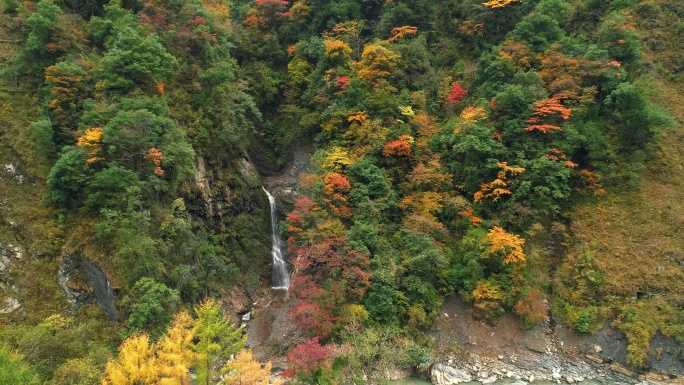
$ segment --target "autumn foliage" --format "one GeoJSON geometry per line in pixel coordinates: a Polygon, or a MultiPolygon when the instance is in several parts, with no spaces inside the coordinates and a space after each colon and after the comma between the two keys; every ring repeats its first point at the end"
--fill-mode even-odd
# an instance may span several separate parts
{"type": "Polygon", "coordinates": [[[326,56],[332,59],[340,58],[343,59],[349,58],[352,51],[351,47],[345,42],[341,40],[333,39],[324,39],[325,48],[325,52],[326,56]]]}
{"type": "Polygon", "coordinates": [[[499,53],[500,57],[513,63],[516,68],[521,69],[527,69],[531,67],[533,58],[530,48],[526,45],[520,42],[512,40],[505,40],[502,44],[499,53]]]}
{"type": "Polygon", "coordinates": [[[524,239],[514,234],[509,234],[502,228],[498,226],[494,226],[487,235],[490,245],[489,252],[496,255],[501,255],[505,264],[521,262],[525,262],[526,258],[522,248],[525,242],[524,239]]]}
{"type": "Polygon", "coordinates": [[[457,212],[459,213],[457,214],[468,219],[472,226],[479,226],[483,221],[482,219],[474,215],[474,211],[471,207],[466,210],[457,212]]]}
{"type": "Polygon", "coordinates": [[[485,7],[492,8],[499,8],[504,7],[512,3],[516,2],[520,2],[523,0],[490,0],[483,3],[482,3],[485,7]]]}
{"type": "Polygon", "coordinates": [[[543,292],[538,288],[531,288],[526,295],[515,303],[514,308],[515,313],[522,317],[528,323],[534,325],[543,322],[548,314],[548,308],[547,301],[543,292]]]}
{"type": "Polygon", "coordinates": [[[459,83],[453,82],[450,87],[450,92],[445,99],[445,101],[451,104],[457,104],[464,98],[468,95],[468,91],[462,87],[459,83]]]}
{"type": "Polygon", "coordinates": [[[103,385],[121,385],[148,384],[154,383],[159,378],[159,373],[154,351],[150,343],[149,336],[144,334],[136,336],[130,337],[123,342],[119,349],[119,360],[110,360],[107,364],[105,370],[105,376],[102,382],[103,385]]]}
{"type": "Polygon", "coordinates": [[[344,217],[349,215],[350,207],[349,209],[346,194],[351,187],[348,179],[344,175],[337,173],[330,173],[325,176],[324,180],[325,186],[322,193],[325,195],[324,202],[328,204],[333,211],[337,214],[344,217]]]}
{"type": "Polygon", "coordinates": [[[272,364],[269,362],[262,368],[261,364],[253,358],[251,350],[245,349],[237,354],[234,359],[226,364],[223,370],[226,372],[223,381],[226,385],[269,385],[272,364]]]}
{"type": "Polygon", "coordinates": [[[345,76],[340,76],[336,78],[334,86],[340,89],[336,94],[340,94],[345,92],[346,88],[349,87],[351,80],[349,77],[345,76]]]}
{"type": "Polygon", "coordinates": [[[370,44],[365,46],[362,52],[360,60],[352,64],[352,68],[357,69],[356,76],[361,79],[372,85],[379,90],[389,86],[385,79],[396,68],[399,55],[395,52],[379,44],[370,44]]]}
{"type": "Polygon", "coordinates": [[[328,173],[324,179],[323,198],[323,208],[307,197],[300,198],[291,214],[286,218],[289,223],[288,253],[293,261],[294,272],[290,291],[297,301],[290,313],[300,327],[314,335],[325,337],[331,333],[338,319],[343,304],[360,300],[369,286],[372,275],[366,271],[370,262],[368,255],[352,249],[348,244],[343,223],[338,219],[329,219],[329,213],[333,213],[336,217],[346,217],[350,211],[345,194],[350,190],[350,182],[344,175],[337,173],[328,173]]]}
{"type": "Polygon", "coordinates": [[[525,169],[520,167],[511,167],[507,165],[507,162],[500,162],[496,164],[501,170],[497,173],[497,177],[494,181],[487,183],[482,183],[480,187],[480,191],[477,191],[474,195],[474,201],[479,202],[486,198],[491,198],[495,202],[500,199],[504,195],[509,195],[512,193],[508,188],[508,183],[507,181],[508,177],[514,176],[525,171],[525,169]]]}
{"type": "Polygon", "coordinates": [[[461,112],[460,117],[466,122],[476,122],[481,120],[486,119],[487,116],[484,108],[480,107],[472,106],[468,106],[461,112]]]}
{"type": "MultiPolygon", "coordinates": [[[[590,171],[591,170],[583,169],[577,172],[578,177],[579,176],[584,189],[591,191],[595,196],[602,196],[606,194],[605,189],[601,187],[600,183],[601,179],[601,175],[599,173],[590,171]]],[[[579,190],[582,191],[582,189],[579,190]]]]}
{"type": "Polygon", "coordinates": [[[408,135],[400,135],[399,138],[386,144],[383,149],[383,155],[387,157],[394,156],[412,156],[412,149],[411,145],[413,142],[413,138],[408,135]]]}
{"type": "Polygon", "coordinates": [[[410,26],[403,26],[401,27],[393,28],[391,32],[391,37],[387,40],[390,42],[395,42],[401,38],[409,34],[413,35],[417,34],[418,30],[416,27],[410,26]]]}
{"type": "Polygon", "coordinates": [[[483,281],[479,282],[471,294],[473,301],[474,311],[475,309],[474,315],[479,318],[492,319],[504,311],[501,304],[505,298],[500,286],[488,281],[483,281]]]}
{"type": "Polygon", "coordinates": [[[100,155],[102,151],[102,145],[103,129],[100,127],[96,127],[94,128],[90,128],[85,130],[82,135],[78,137],[77,144],[78,147],[85,149],[88,154],[87,163],[93,163],[98,161],[105,160],[100,155]]]}
{"type": "Polygon", "coordinates": [[[289,2],[286,0],[255,0],[255,3],[257,7],[264,8],[269,8],[284,9],[289,6],[289,2]]]}
{"type": "Polygon", "coordinates": [[[313,380],[316,375],[322,371],[330,369],[332,364],[332,349],[328,346],[322,346],[319,341],[319,337],[314,337],[301,344],[298,345],[288,353],[287,359],[288,363],[288,367],[283,373],[284,376],[294,378],[296,377],[313,380]]]}
{"type": "MultiPolygon", "coordinates": [[[[15,49],[1,72],[9,98],[28,90],[39,90],[40,100],[25,100],[42,111],[18,112],[15,121],[34,115],[40,121],[25,126],[10,124],[4,136],[19,155],[42,155],[26,164],[28,175],[42,175],[47,182],[46,201],[58,209],[57,247],[73,223],[89,231],[88,243],[62,240],[73,252],[104,263],[121,287],[122,315],[136,318],[148,299],[134,298],[131,288],[140,277],[152,276],[175,290],[186,309],[201,298],[217,297],[230,282],[263,282],[269,254],[258,225],[267,205],[243,158],[251,158],[259,169],[292,166],[293,175],[308,166],[293,192],[299,196],[279,231],[287,238],[287,266],[293,271],[290,290],[284,296],[293,301],[289,315],[305,337],[318,337],[294,348],[287,373],[311,383],[321,371],[331,370],[331,352],[326,342],[357,343],[387,331],[424,340],[420,335],[439,318],[445,297],[459,295],[473,303],[476,313],[493,317],[508,309],[536,322],[542,318],[550,266],[570,244],[566,230],[572,210],[584,200],[607,193],[601,183],[613,185],[641,170],[651,139],[661,136],[657,120],[667,120],[649,101],[660,99],[648,81],[635,81],[644,72],[633,25],[664,2],[525,0],[411,1],[227,0],[168,1],[6,1],[15,49]],[[224,204],[226,210],[200,215],[196,199],[224,204]],[[178,202],[179,195],[194,199],[187,212],[178,202]]],[[[187,383],[188,368],[193,366],[199,382],[266,383],[268,367],[262,369],[248,351],[227,362],[212,351],[237,353],[243,332],[175,324],[156,342],[159,333],[135,334],[106,366],[106,383],[187,383]],[[225,334],[236,340],[227,347],[214,344],[225,334]]],[[[429,351],[397,346],[413,356],[401,359],[404,366],[426,366],[429,351]]],[[[380,353],[347,361],[370,378],[370,365],[382,362],[380,353]]],[[[664,45],[668,40],[657,34],[642,41],[664,45]]],[[[362,378],[347,373],[334,380],[362,378]]]]}
{"type": "Polygon", "coordinates": [[[554,124],[543,123],[543,120],[549,117],[558,116],[564,120],[568,120],[572,115],[572,111],[568,108],[564,106],[558,98],[551,98],[547,99],[543,99],[535,103],[533,110],[534,116],[525,122],[532,124],[524,129],[527,131],[532,131],[537,130],[543,133],[547,133],[553,131],[562,131],[561,127],[554,124]]]}
{"type": "Polygon", "coordinates": [[[160,176],[164,174],[164,170],[161,167],[161,162],[164,157],[162,152],[158,149],[155,147],[149,149],[146,156],[156,167],[154,171],[156,175],[160,176]]]}
{"type": "Polygon", "coordinates": [[[459,27],[459,31],[460,31],[467,36],[483,36],[484,23],[479,23],[473,20],[464,20],[459,27]]]}

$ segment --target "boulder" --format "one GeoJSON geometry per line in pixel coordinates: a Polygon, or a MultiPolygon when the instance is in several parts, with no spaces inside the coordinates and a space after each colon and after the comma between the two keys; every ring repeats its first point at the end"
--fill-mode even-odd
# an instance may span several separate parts
{"type": "Polygon", "coordinates": [[[432,366],[431,371],[431,380],[433,384],[438,385],[452,385],[466,382],[470,382],[474,379],[466,372],[460,369],[438,363],[432,366]]]}

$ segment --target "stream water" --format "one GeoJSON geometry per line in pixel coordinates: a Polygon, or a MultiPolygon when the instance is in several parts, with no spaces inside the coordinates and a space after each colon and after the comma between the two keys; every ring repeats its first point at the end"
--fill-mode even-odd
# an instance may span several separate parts
{"type": "Polygon", "coordinates": [[[268,198],[270,206],[271,222],[272,249],[271,252],[273,261],[272,282],[272,288],[279,290],[288,290],[290,285],[290,274],[285,261],[286,257],[283,250],[284,250],[283,245],[278,233],[278,227],[276,207],[274,198],[266,189],[262,187],[268,198]]]}

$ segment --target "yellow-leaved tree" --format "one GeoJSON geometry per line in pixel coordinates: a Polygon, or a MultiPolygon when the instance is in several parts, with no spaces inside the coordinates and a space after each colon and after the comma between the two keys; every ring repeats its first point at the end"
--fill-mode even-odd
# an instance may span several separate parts
{"type": "Polygon", "coordinates": [[[197,355],[191,348],[195,334],[193,326],[193,321],[189,314],[185,311],[181,311],[175,317],[165,336],[159,340],[155,346],[160,375],[159,385],[190,385],[189,368],[197,355]]]}
{"type": "Polygon", "coordinates": [[[522,2],[522,0],[491,0],[483,3],[484,6],[490,8],[499,8],[504,7],[512,3],[517,2],[522,2]]]}
{"type": "MultiPolygon", "coordinates": [[[[262,368],[261,364],[253,358],[251,350],[243,349],[236,355],[235,359],[227,363],[224,368],[225,377],[223,382],[227,385],[241,385],[245,384],[254,385],[268,385],[270,372],[272,366],[270,361],[262,368]]],[[[276,379],[273,385],[281,384],[276,379]]]]}
{"type": "Polygon", "coordinates": [[[526,240],[516,235],[508,233],[502,228],[498,226],[494,226],[487,235],[489,241],[491,245],[489,251],[491,254],[499,254],[503,256],[503,260],[505,264],[520,262],[526,261],[526,257],[522,248],[526,240]]]}
{"type": "Polygon", "coordinates": [[[76,145],[81,148],[85,149],[88,155],[87,163],[92,163],[97,161],[104,160],[100,155],[102,148],[102,144],[103,130],[100,126],[95,128],[89,128],[84,131],[78,138],[76,145]]]}
{"type": "Polygon", "coordinates": [[[159,378],[160,373],[153,347],[150,344],[149,336],[145,334],[141,334],[132,336],[126,339],[119,348],[119,355],[118,359],[112,359],[106,364],[104,376],[101,385],[128,385],[155,384],[159,378]]]}

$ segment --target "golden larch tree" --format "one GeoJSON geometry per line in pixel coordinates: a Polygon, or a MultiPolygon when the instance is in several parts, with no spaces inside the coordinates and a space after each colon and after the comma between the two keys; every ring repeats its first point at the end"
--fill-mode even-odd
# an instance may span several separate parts
{"type": "Polygon", "coordinates": [[[105,373],[101,385],[129,385],[156,384],[159,378],[159,366],[153,348],[150,344],[149,336],[145,334],[131,336],[126,339],[119,348],[119,355],[118,359],[110,359],[105,366],[105,373]]]}
{"type": "Polygon", "coordinates": [[[190,385],[189,368],[197,355],[191,349],[191,347],[195,333],[193,326],[193,320],[186,311],[181,311],[175,317],[171,325],[163,338],[159,340],[155,346],[158,363],[160,370],[160,378],[158,385],[190,385]]]}
{"type": "MultiPolygon", "coordinates": [[[[237,354],[234,360],[227,363],[224,368],[225,375],[224,379],[225,385],[268,385],[271,368],[271,362],[267,362],[263,369],[260,363],[254,359],[251,350],[244,349],[237,354]]],[[[279,384],[279,381],[274,384],[279,384]]]]}

